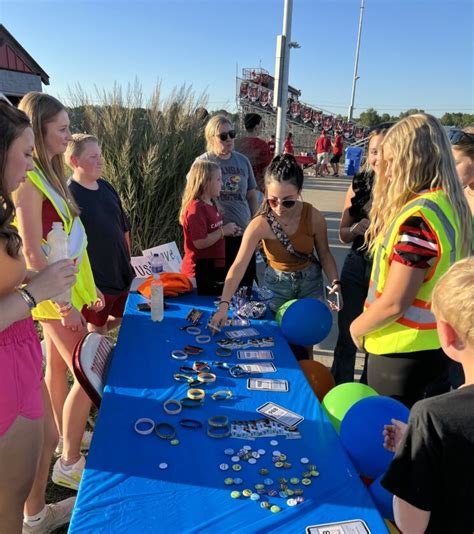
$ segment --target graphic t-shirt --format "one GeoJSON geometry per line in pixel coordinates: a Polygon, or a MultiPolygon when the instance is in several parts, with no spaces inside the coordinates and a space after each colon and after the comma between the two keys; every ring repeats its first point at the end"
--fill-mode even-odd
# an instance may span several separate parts
{"type": "Polygon", "coordinates": [[[410,415],[408,429],[381,483],[386,489],[419,509],[432,512],[426,533],[448,533],[471,534],[474,530],[474,451],[474,386],[470,385],[445,394],[420,401],[413,406],[410,415]]]}
{"type": "Polygon", "coordinates": [[[246,196],[249,190],[256,189],[256,182],[250,161],[246,156],[234,151],[229,159],[223,159],[211,153],[206,153],[196,158],[215,162],[221,168],[223,183],[219,202],[223,209],[223,219],[225,224],[233,222],[244,230],[247,226],[251,216],[250,208],[246,196]]]}
{"type": "Polygon", "coordinates": [[[134,276],[134,272],[130,262],[130,256],[128,246],[124,234],[130,230],[130,224],[123,210],[119,196],[111,184],[102,179],[98,179],[98,190],[89,190],[73,180],[69,181],[69,188],[81,210],[80,217],[85,228],[88,240],[88,245],[87,249],[96,285],[105,294],[115,295],[128,290],[134,276]]]}
{"type": "Polygon", "coordinates": [[[184,239],[184,256],[181,268],[181,272],[189,277],[195,277],[195,270],[196,260],[201,259],[216,259],[215,263],[216,267],[224,267],[225,263],[225,243],[223,237],[209,247],[202,249],[197,249],[194,245],[194,241],[206,238],[209,234],[214,232],[223,225],[222,217],[214,204],[210,205],[200,200],[192,200],[185,210],[183,225],[184,239]]]}

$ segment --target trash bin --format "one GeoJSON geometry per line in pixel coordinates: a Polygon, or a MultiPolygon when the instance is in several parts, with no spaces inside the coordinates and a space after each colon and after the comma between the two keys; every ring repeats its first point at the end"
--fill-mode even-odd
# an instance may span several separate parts
{"type": "Polygon", "coordinates": [[[359,170],[362,158],[363,153],[363,149],[359,147],[348,147],[345,152],[345,161],[344,170],[346,176],[354,176],[359,170]]]}

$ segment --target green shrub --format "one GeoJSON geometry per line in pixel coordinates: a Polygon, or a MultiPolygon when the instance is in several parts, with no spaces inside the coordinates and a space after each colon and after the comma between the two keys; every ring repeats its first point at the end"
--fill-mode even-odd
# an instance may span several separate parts
{"type": "Polygon", "coordinates": [[[113,184],[120,196],[132,226],[133,255],[141,254],[141,250],[175,240],[182,249],[182,230],[178,222],[178,214],[187,173],[194,159],[205,150],[202,123],[196,110],[207,102],[204,96],[196,98],[189,87],[178,88],[162,103],[160,97],[160,87],[157,86],[151,99],[144,104],[141,86],[137,82],[124,93],[120,86],[115,86],[112,91],[99,93],[93,100],[78,86],[69,94],[70,105],[71,128],[73,132],[86,132],[97,136],[100,142],[104,159],[104,177],[113,184]]]}

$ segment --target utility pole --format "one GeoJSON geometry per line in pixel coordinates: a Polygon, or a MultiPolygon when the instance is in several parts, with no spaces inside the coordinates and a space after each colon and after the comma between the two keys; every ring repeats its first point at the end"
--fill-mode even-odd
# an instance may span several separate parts
{"type": "Polygon", "coordinates": [[[350,105],[348,111],[348,121],[351,121],[353,117],[353,112],[355,96],[356,83],[359,78],[358,73],[358,66],[360,46],[362,26],[363,21],[364,3],[365,0],[361,0],[360,8],[360,12],[358,32],[356,51],[354,71],[351,99],[350,105]]]}
{"type": "Polygon", "coordinates": [[[287,106],[289,65],[291,42],[291,32],[292,16],[293,0],[284,0],[283,30],[281,35],[277,35],[275,74],[274,97],[274,106],[277,110],[276,135],[275,155],[279,155],[282,151],[283,142],[285,135],[287,106]]]}

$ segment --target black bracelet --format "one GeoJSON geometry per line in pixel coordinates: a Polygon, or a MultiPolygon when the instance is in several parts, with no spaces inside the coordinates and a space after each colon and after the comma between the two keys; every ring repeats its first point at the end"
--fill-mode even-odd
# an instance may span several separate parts
{"type": "Polygon", "coordinates": [[[221,300],[218,305],[219,306],[224,303],[224,304],[228,304],[226,305],[230,306],[230,302],[229,301],[221,300]]]}
{"type": "Polygon", "coordinates": [[[168,423],[164,422],[160,423],[155,424],[155,434],[162,439],[169,440],[173,439],[176,435],[176,430],[174,426],[168,423]],[[162,431],[165,430],[165,432],[162,431]]]}
{"type": "Polygon", "coordinates": [[[189,429],[197,429],[202,428],[202,424],[200,421],[192,419],[181,419],[179,423],[181,427],[189,429]]]}
{"type": "Polygon", "coordinates": [[[31,293],[26,287],[23,287],[22,289],[25,294],[30,298],[34,305],[35,308],[37,306],[37,302],[36,300],[31,293]]]}

